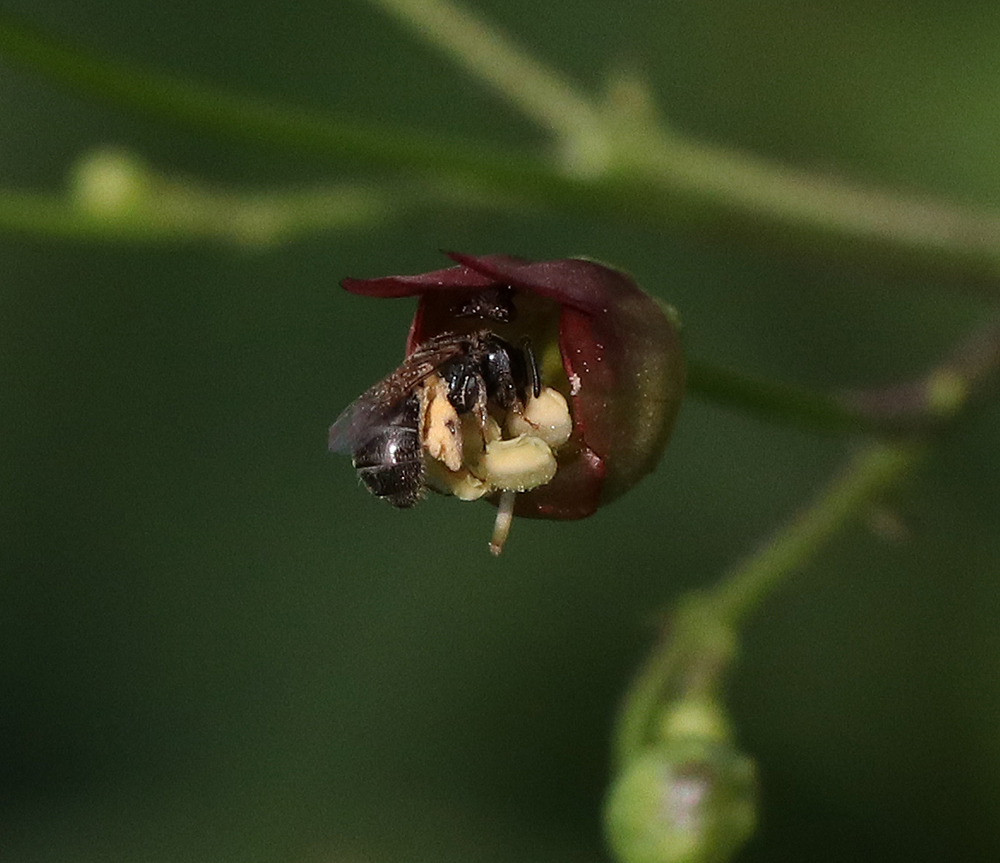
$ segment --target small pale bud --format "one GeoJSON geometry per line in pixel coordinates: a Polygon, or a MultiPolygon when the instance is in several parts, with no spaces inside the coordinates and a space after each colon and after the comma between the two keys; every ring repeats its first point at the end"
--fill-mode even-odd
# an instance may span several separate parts
{"type": "Polygon", "coordinates": [[[71,180],[71,193],[77,205],[82,209],[95,215],[113,217],[127,214],[139,206],[149,195],[151,182],[149,170],[141,160],[124,150],[109,148],[103,148],[87,154],[75,165],[71,180]]]}

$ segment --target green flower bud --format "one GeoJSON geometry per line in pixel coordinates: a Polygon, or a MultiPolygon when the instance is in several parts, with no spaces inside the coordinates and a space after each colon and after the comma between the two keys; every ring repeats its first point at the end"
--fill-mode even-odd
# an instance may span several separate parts
{"type": "Polygon", "coordinates": [[[673,738],[650,749],[627,763],[612,786],[605,806],[605,826],[607,839],[616,859],[623,863],[723,863],[731,858],[751,836],[755,828],[757,788],[753,761],[725,741],[703,737],[673,738]]]}

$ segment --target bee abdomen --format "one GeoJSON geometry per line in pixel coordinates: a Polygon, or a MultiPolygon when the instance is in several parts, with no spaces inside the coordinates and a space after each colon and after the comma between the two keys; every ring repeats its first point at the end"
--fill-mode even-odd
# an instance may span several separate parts
{"type": "Polygon", "coordinates": [[[354,451],[352,460],[360,478],[368,489],[375,495],[400,508],[412,507],[421,497],[425,472],[422,448],[414,417],[409,415],[416,411],[407,404],[402,416],[398,418],[400,424],[388,425],[354,451]]]}
{"type": "Polygon", "coordinates": [[[399,508],[410,508],[420,500],[424,482],[424,466],[421,458],[415,460],[393,465],[380,465],[367,467],[356,465],[360,479],[373,494],[399,508]]]}

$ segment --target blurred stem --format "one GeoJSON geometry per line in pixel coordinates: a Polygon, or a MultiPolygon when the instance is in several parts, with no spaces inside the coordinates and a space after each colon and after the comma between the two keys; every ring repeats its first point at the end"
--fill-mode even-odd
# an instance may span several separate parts
{"type": "Polygon", "coordinates": [[[994,391],[1000,367],[1000,316],[994,315],[956,345],[945,359],[922,378],[889,386],[846,394],[841,400],[849,409],[860,412],[877,424],[888,418],[911,427],[945,424],[984,396],[994,391]]]}
{"type": "Polygon", "coordinates": [[[468,72],[481,79],[527,116],[552,133],[571,141],[603,138],[601,119],[588,99],[555,71],[548,68],[471,12],[448,0],[369,0],[372,4],[395,16],[412,28],[415,34],[449,55],[468,72]]]}
{"type": "Polygon", "coordinates": [[[712,697],[721,679],[721,671],[727,667],[735,652],[734,631],[722,624],[705,595],[694,593],[681,598],[671,612],[658,643],[631,682],[618,715],[612,746],[614,762],[618,769],[633,756],[643,751],[660,732],[665,711],[690,695],[712,697]]]}
{"type": "Polygon", "coordinates": [[[522,171],[531,163],[508,158],[498,149],[486,148],[444,136],[326,115],[228,91],[106,57],[48,37],[0,12],[0,55],[87,95],[148,115],[258,146],[262,144],[318,154],[337,164],[352,160],[359,164],[384,168],[438,169],[453,174],[497,171],[499,178],[522,171]]]}
{"type": "MultiPolygon", "coordinates": [[[[685,139],[668,128],[656,114],[651,95],[638,83],[638,105],[599,101],[574,87],[557,72],[532,57],[497,28],[452,0],[369,0],[407,22],[415,33],[446,52],[467,72],[485,82],[544,128],[557,134],[565,148],[563,168],[582,177],[619,179],[628,202],[608,198],[598,204],[613,210],[625,203],[627,215],[671,227],[728,236],[734,231],[751,244],[831,258],[875,262],[892,270],[929,266],[989,288],[991,295],[1000,292],[1000,214],[966,210],[928,199],[905,197],[778,165],[744,153],[685,139]]],[[[601,189],[593,190],[600,201],[601,189]]]]}
{"type": "Polygon", "coordinates": [[[876,498],[897,482],[916,462],[923,449],[920,444],[906,442],[868,444],[853,456],[846,467],[817,498],[813,503],[784,526],[756,553],[734,567],[706,597],[716,618],[723,625],[735,628],[786,578],[800,568],[847,522],[870,506],[876,498]]]}
{"type": "Polygon", "coordinates": [[[778,530],[760,550],[732,568],[714,589],[684,598],[671,616],[661,641],[629,688],[616,729],[614,749],[619,765],[641,750],[658,729],[664,708],[690,696],[716,696],[722,677],[734,657],[738,628],[768,594],[811,559],[841,528],[860,515],[882,495],[903,478],[921,456],[924,447],[908,440],[894,443],[873,443],[861,449],[849,460],[847,466],[809,506],[778,530]]]}
{"type": "MultiPolygon", "coordinates": [[[[188,178],[171,177],[150,169],[128,152],[99,150],[84,157],[76,169],[71,196],[59,196],[0,190],[0,230],[58,238],[143,243],[213,241],[260,247],[284,241],[309,233],[359,229],[433,205],[443,198],[432,186],[395,186],[389,189],[369,184],[347,184],[290,191],[259,192],[206,186],[188,178]]],[[[834,394],[782,382],[768,380],[733,369],[694,360],[688,363],[688,393],[771,421],[832,433],[890,434],[930,430],[945,423],[990,381],[1000,363],[1000,322],[992,322],[966,342],[948,360],[925,377],[884,388],[834,394]]]]}
{"type": "Polygon", "coordinates": [[[62,238],[141,243],[211,241],[250,246],[271,245],[310,233],[358,230],[450,202],[449,194],[431,184],[408,181],[384,182],[348,182],[292,188],[262,190],[205,183],[190,176],[158,170],[134,153],[120,148],[102,147],[82,155],[70,172],[68,193],[61,195],[30,193],[0,189],[0,231],[62,238]]]}
{"type": "Polygon", "coordinates": [[[987,321],[956,345],[945,359],[921,377],[888,386],[833,394],[785,383],[766,380],[733,369],[692,361],[688,367],[688,389],[692,394],[775,421],[796,424],[814,430],[849,432],[883,435],[927,433],[944,427],[978,398],[991,391],[1000,372],[1000,320],[1000,316],[987,321]]]}
{"type": "Polygon", "coordinates": [[[372,187],[346,185],[321,189],[281,192],[229,192],[198,190],[184,185],[137,201],[102,204],[81,203],[65,196],[0,190],[0,231],[59,239],[135,243],[177,243],[209,240],[245,246],[267,246],[307,232],[356,230],[383,222],[405,209],[398,202],[372,187]]]}
{"type": "Polygon", "coordinates": [[[815,430],[853,432],[870,432],[884,430],[892,425],[892,416],[876,419],[854,405],[848,404],[834,395],[789,384],[762,379],[737,370],[691,360],[688,364],[687,388],[689,393],[730,407],[747,411],[772,421],[782,421],[815,430]]]}
{"type": "MultiPolygon", "coordinates": [[[[0,51],[4,56],[91,95],[155,116],[245,141],[316,153],[342,167],[347,160],[366,166],[420,171],[449,181],[457,203],[462,192],[497,195],[565,213],[595,214],[621,222],[741,240],[753,246],[879,267],[886,270],[947,277],[946,286],[965,284],[1000,294],[1000,216],[864,188],[780,166],[752,156],[680,138],[660,128],[603,116],[605,140],[612,145],[602,171],[582,171],[541,158],[409,129],[331,117],[237,95],[104,58],[48,39],[0,14],[0,51]]],[[[545,80],[561,94],[543,125],[569,128],[568,108],[580,97],[556,75],[533,61],[530,75],[516,75],[493,84],[521,106],[536,102],[545,80]]],[[[463,12],[467,26],[488,32],[493,57],[525,56],[497,33],[463,12]]],[[[409,0],[406,14],[440,7],[409,0]]],[[[592,110],[583,111],[582,126],[590,126],[592,110]]],[[[435,38],[440,39],[444,28],[438,24],[435,38]]]]}
{"type": "Polygon", "coordinates": [[[738,373],[695,366],[691,374],[695,384],[717,396],[735,392],[735,403],[760,410],[768,404],[779,413],[847,422],[852,416],[875,428],[884,423],[883,431],[910,429],[909,436],[872,442],[859,449],[815,501],[781,527],[757,552],[733,567],[713,589],[683,598],[673,611],[661,639],[628,691],[615,734],[615,753],[620,763],[642,749],[656,732],[665,710],[690,697],[717,702],[722,679],[736,654],[739,629],[762,601],[809,561],[844,526],[863,513],[912,469],[927,447],[926,433],[959,417],[973,402],[973,398],[993,389],[1000,374],[1000,317],[987,321],[958,343],[943,361],[920,379],[880,389],[858,392],[834,399],[747,378],[738,373]],[[838,403],[848,412],[841,418],[836,415],[838,403]]]}

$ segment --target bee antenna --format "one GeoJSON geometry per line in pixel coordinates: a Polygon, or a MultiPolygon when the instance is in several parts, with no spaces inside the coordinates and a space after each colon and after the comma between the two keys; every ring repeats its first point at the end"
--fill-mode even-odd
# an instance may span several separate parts
{"type": "Polygon", "coordinates": [[[539,371],[535,355],[531,347],[530,338],[525,335],[521,340],[521,348],[525,356],[527,362],[528,372],[534,397],[538,398],[541,391],[541,384],[539,371]]]}

